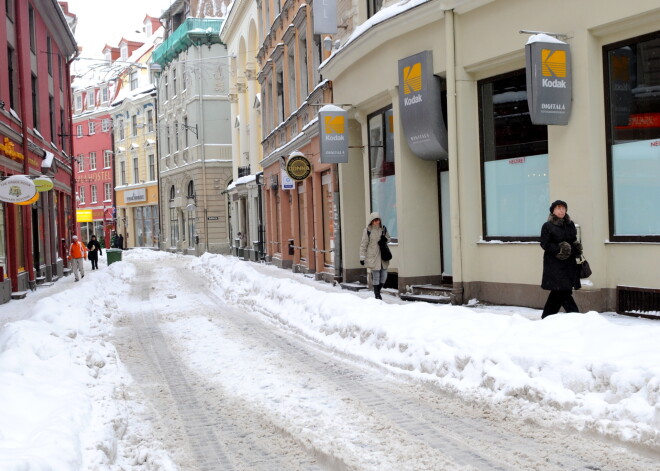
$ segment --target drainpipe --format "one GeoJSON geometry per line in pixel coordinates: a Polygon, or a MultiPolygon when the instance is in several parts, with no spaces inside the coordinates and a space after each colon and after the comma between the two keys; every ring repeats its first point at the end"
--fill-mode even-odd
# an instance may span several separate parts
{"type": "Polygon", "coordinates": [[[453,284],[451,299],[452,304],[464,304],[463,295],[464,291],[463,280],[461,234],[460,219],[460,201],[459,182],[457,116],[457,85],[455,65],[455,44],[454,13],[452,9],[444,11],[445,19],[445,33],[447,81],[447,97],[448,153],[450,204],[450,217],[451,221],[453,284]]]}
{"type": "Polygon", "coordinates": [[[263,176],[264,178],[263,171],[256,174],[256,181],[258,193],[258,255],[259,261],[264,261],[264,234],[263,213],[262,209],[263,203],[263,176]]]}
{"type": "MultiPolygon", "coordinates": [[[[24,159],[23,170],[25,175],[30,176],[29,159],[29,139],[27,123],[31,116],[31,110],[27,105],[27,97],[31,90],[26,79],[30,78],[31,85],[31,71],[30,60],[25,61],[25,55],[30,56],[29,33],[25,36],[25,28],[23,16],[27,16],[27,5],[19,3],[16,9],[16,25],[18,72],[18,82],[20,89],[20,98],[22,119],[21,120],[21,129],[23,140],[23,147],[24,159]],[[26,75],[26,67],[30,69],[26,75]]],[[[32,249],[32,205],[26,205],[24,206],[19,206],[19,217],[22,218],[23,234],[23,247],[25,263],[25,267],[28,277],[28,284],[31,289],[36,289],[36,285],[32,249]]],[[[39,44],[34,46],[38,48],[39,44]]]]}
{"type": "Polygon", "coordinates": [[[204,65],[202,59],[202,46],[201,43],[197,45],[199,60],[199,68],[198,83],[199,87],[198,94],[198,105],[200,126],[198,132],[199,134],[198,141],[201,145],[202,173],[202,178],[204,214],[205,246],[205,252],[208,252],[209,244],[208,236],[209,232],[208,227],[208,220],[207,213],[208,209],[207,202],[207,181],[206,176],[205,153],[204,130],[205,129],[202,98],[203,96],[203,91],[202,70],[204,65]]]}

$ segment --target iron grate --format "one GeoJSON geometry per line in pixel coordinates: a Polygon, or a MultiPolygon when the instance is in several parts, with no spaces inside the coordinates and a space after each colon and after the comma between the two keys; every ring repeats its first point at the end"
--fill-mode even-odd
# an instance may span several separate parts
{"type": "Polygon", "coordinates": [[[654,289],[624,286],[617,286],[617,312],[622,314],[649,318],[660,319],[660,289],[654,289]]]}

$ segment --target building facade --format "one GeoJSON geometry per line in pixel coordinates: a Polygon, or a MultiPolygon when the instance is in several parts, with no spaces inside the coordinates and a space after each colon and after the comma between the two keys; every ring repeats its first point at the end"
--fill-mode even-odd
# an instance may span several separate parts
{"type": "Polygon", "coordinates": [[[120,58],[127,56],[125,60],[129,65],[123,68],[118,78],[118,92],[112,110],[114,137],[114,172],[116,207],[115,217],[117,233],[123,236],[124,248],[159,248],[161,234],[159,208],[157,107],[156,94],[153,75],[148,65],[155,47],[161,41],[164,30],[155,19],[147,16],[144,21],[149,28],[145,28],[146,36],[143,43],[122,39],[119,43],[120,58]]]}
{"type": "Polygon", "coordinates": [[[116,95],[116,80],[83,82],[84,78],[75,78],[72,83],[73,109],[73,135],[74,171],[76,183],[75,197],[77,226],[76,231],[82,241],[89,242],[91,235],[95,235],[103,247],[109,248],[112,230],[115,230],[114,217],[115,204],[114,197],[114,146],[112,128],[111,103],[116,95]]]}
{"type": "Polygon", "coordinates": [[[322,35],[315,32],[312,9],[313,3],[298,1],[263,0],[257,3],[259,14],[259,49],[256,54],[259,68],[258,80],[261,90],[261,103],[263,158],[262,162],[266,229],[265,239],[267,259],[278,266],[309,274],[328,281],[336,279],[341,273],[340,246],[338,224],[339,220],[338,177],[336,164],[321,163],[317,113],[320,107],[332,102],[332,85],[319,74],[318,66],[331,52],[330,47],[324,47],[322,35]],[[308,176],[298,181],[290,180],[284,169],[292,156],[302,157],[301,162],[309,169],[308,176]]]}
{"type": "Polygon", "coordinates": [[[0,73],[0,170],[2,179],[15,175],[24,175],[31,179],[41,175],[49,176],[55,185],[52,189],[38,193],[38,200],[24,205],[4,202],[0,204],[0,303],[9,300],[12,292],[21,292],[43,281],[53,281],[62,276],[66,261],[66,249],[74,223],[72,208],[73,181],[71,165],[71,124],[69,66],[77,51],[77,45],[60,5],[55,0],[41,1],[2,0],[0,11],[0,63],[5,64],[0,73]]]}
{"type": "Polygon", "coordinates": [[[569,214],[579,226],[582,243],[594,272],[575,296],[582,311],[658,312],[659,304],[660,214],[657,203],[660,192],[659,90],[660,8],[656,2],[641,0],[634,3],[506,0],[431,2],[386,3],[371,19],[370,2],[354,2],[357,33],[340,39],[341,46],[321,68],[322,75],[333,82],[334,102],[350,104],[351,125],[360,130],[351,136],[349,163],[339,165],[342,208],[342,237],[345,243],[344,274],[347,280],[359,276],[358,247],[365,216],[374,209],[382,212],[393,236],[391,270],[397,273],[399,291],[417,283],[452,283],[454,303],[475,298],[488,302],[541,307],[548,294],[540,289],[543,252],[539,246],[540,227],[547,220],[549,203],[557,198],[567,201],[569,214]],[[543,69],[553,85],[572,82],[572,108],[566,125],[532,124],[528,98],[525,46],[530,36],[520,31],[548,32],[551,40],[565,42],[571,52],[543,69]],[[430,81],[439,89],[433,107],[444,112],[433,123],[447,134],[444,151],[421,159],[408,130],[413,122],[405,110],[422,84],[414,80],[414,68],[401,66],[421,53],[432,70],[430,81]]]}
{"type": "Polygon", "coordinates": [[[230,208],[230,238],[233,254],[252,260],[262,259],[265,254],[265,231],[263,201],[263,170],[260,164],[262,159],[261,130],[261,90],[257,80],[258,66],[254,53],[259,47],[258,33],[259,15],[256,2],[247,0],[234,2],[221,29],[220,38],[226,45],[231,58],[230,87],[232,138],[233,180],[227,189],[230,208]]]}
{"type": "Polygon", "coordinates": [[[232,151],[228,58],[226,46],[220,42],[219,33],[223,19],[218,17],[226,12],[226,2],[197,2],[181,1],[174,4],[160,16],[165,26],[165,38],[155,51],[152,60],[152,68],[158,69],[158,110],[159,154],[161,213],[163,231],[160,246],[162,250],[199,254],[206,252],[230,253],[229,213],[226,190],[232,179],[232,151]]]}

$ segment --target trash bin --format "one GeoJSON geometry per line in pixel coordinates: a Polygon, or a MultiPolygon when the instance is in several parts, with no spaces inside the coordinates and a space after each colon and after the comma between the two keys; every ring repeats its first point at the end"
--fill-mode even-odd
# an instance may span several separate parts
{"type": "Polygon", "coordinates": [[[120,249],[112,248],[114,249],[108,249],[106,250],[107,258],[107,264],[109,265],[113,263],[118,261],[122,261],[122,252],[124,252],[120,249]]]}

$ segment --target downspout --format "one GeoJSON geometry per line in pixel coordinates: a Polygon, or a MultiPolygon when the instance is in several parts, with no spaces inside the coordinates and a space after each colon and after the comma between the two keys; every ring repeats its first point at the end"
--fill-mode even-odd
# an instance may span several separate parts
{"type": "Polygon", "coordinates": [[[161,189],[160,166],[160,153],[158,125],[158,111],[159,87],[158,80],[156,80],[156,84],[154,107],[154,119],[157,121],[153,124],[156,131],[155,148],[156,146],[155,162],[156,168],[155,170],[157,182],[158,208],[159,221],[158,222],[158,250],[161,250],[162,238],[162,204],[161,197],[162,199],[161,189]]]}
{"type": "Polygon", "coordinates": [[[259,252],[258,255],[260,261],[264,261],[264,234],[263,213],[262,209],[263,203],[263,171],[256,174],[256,179],[258,194],[258,248],[259,252]]]}
{"type": "Polygon", "coordinates": [[[198,104],[200,125],[198,132],[199,134],[198,141],[201,145],[202,171],[202,178],[204,214],[205,246],[205,252],[208,252],[209,246],[208,233],[209,235],[207,213],[208,209],[207,202],[207,184],[205,158],[205,149],[204,132],[205,126],[202,101],[203,93],[202,69],[204,65],[202,59],[202,48],[201,43],[197,45],[199,62],[199,69],[198,84],[199,88],[198,93],[198,104]]]}
{"type": "Polygon", "coordinates": [[[445,19],[445,34],[447,82],[447,96],[448,154],[450,205],[450,217],[451,221],[453,284],[451,299],[452,304],[464,304],[463,294],[464,292],[463,279],[461,236],[460,217],[460,203],[458,153],[458,139],[457,126],[458,122],[457,111],[457,85],[455,65],[455,42],[454,13],[452,9],[444,11],[445,19]]]}
{"type": "MultiPolygon", "coordinates": [[[[24,53],[30,55],[29,35],[25,41],[23,17],[28,4],[24,4],[16,9],[16,32],[18,48],[18,72],[19,76],[18,81],[21,92],[20,91],[21,112],[22,116],[21,123],[21,129],[23,140],[24,163],[23,168],[24,174],[30,176],[29,161],[28,127],[27,123],[30,115],[30,110],[27,105],[27,97],[31,90],[26,89],[26,80],[24,53]]],[[[19,214],[22,219],[23,233],[23,247],[25,263],[25,269],[28,275],[28,281],[30,288],[34,289],[36,286],[32,256],[32,230],[31,205],[27,205],[19,207],[19,214]]],[[[31,78],[31,69],[30,71],[27,78],[31,78]]],[[[31,63],[29,60],[27,66],[31,63]]]]}

